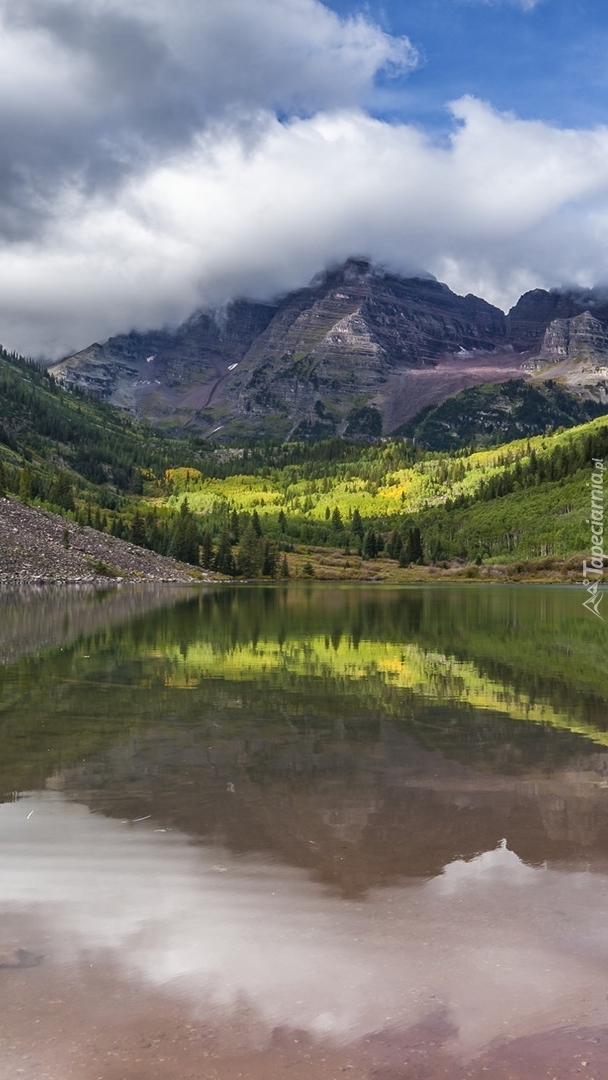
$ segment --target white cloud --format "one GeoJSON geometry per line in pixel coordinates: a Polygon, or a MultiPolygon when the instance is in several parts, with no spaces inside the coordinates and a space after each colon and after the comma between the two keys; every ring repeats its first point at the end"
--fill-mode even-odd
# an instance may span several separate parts
{"type": "Polygon", "coordinates": [[[369,94],[379,70],[403,73],[416,64],[416,52],[405,38],[394,38],[362,16],[341,19],[317,0],[161,0],[4,0],[0,4],[0,141],[15,166],[30,171],[65,174],[66,167],[88,172],[87,181],[103,179],[181,144],[216,118],[241,120],[262,107],[288,115],[358,105],[369,94]]]}
{"type": "Polygon", "coordinates": [[[56,356],[134,326],[143,328],[181,319],[199,305],[220,303],[237,294],[267,296],[303,284],[325,264],[362,252],[399,270],[427,269],[460,291],[473,291],[507,307],[524,288],[570,281],[586,284],[608,281],[608,130],[569,131],[503,114],[470,97],[455,103],[452,140],[439,146],[412,125],[374,121],[364,110],[379,71],[407,70],[417,62],[412,46],[361,17],[343,20],[317,0],[73,0],[0,0],[0,342],[22,351],[56,356]]]}
{"type": "Polygon", "coordinates": [[[231,128],[213,129],[164,162],[128,179],[111,197],[68,186],[56,200],[53,217],[34,240],[6,243],[0,251],[0,339],[13,348],[58,354],[133,326],[143,328],[186,317],[197,305],[221,303],[235,294],[267,296],[305,283],[322,265],[361,251],[398,270],[428,269],[460,292],[472,291],[506,307],[526,288],[570,282],[608,282],[608,130],[568,131],[498,113],[479,101],[466,97],[452,106],[457,123],[449,146],[436,146],[413,126],[384,124],[356,110],[327,112],[283,124],[267,112],[256,116],[256,140],[247,143],[231,128]]]}

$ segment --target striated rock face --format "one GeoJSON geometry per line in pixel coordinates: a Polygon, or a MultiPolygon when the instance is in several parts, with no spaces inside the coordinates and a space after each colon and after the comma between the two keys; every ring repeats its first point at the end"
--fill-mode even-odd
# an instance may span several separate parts
{"type": "Polygon", "coordinates": [[[82,387],[141,418],[178,427],[191,419],[196,410],[206,403],[218,381],[226,372],[231,364],[238,363],[256,338],[266,327],[276,311],[276,305],[237,301],[222,313],[199,313],[174,331],[166,330],[119,335],[102,344],[96,343],[52,367],[52,372],[64,385],[82,387]]]}
{"type": "Polygon", "coordinates": [[[475,296],[459,296],[431,277],[404,278],[374,267],[366,259],[349,259],[344,265],[318,276],[309,287],[293,292],[274,304],[237,300],[221,313],[201,312],[176,329],[120,335],[103,344],[95,344],[50,369],[65,384],[82,386],[141,418],[178,432],[186,427],[203,435],[231,441],[252,437],[297,438],[326,437],[352,430],[352,417],[364,406],[375,409],[387,434],[426,406],[470,386],[522,377],[522,362],[535,355],[542,357],[528,368],[529,372],[577,346],[608,354],[604,325],[608,325],[608,302],[598,293],[532,291],[524,295],[508,315],[475,296]]]}
{"type": "Polygon", "coordinates": [[[570,390],[605,406],[608,401],[608,330],[605,323],[586,311],[573,317],[553,319],[545,330],[538,354],[522,363],[523,370],[542,378],[556,378],[570,390]]]}
{"type": "Polygon", "coordinates": [[[608,332],[599,320],[594,317],[588,311],[569,319],[557,319],[552,321],[545,332],[539,354],[539,359],[557,362],[564,360],[591,359],[599,358],[604,360],[608,355],[608,332]]]}

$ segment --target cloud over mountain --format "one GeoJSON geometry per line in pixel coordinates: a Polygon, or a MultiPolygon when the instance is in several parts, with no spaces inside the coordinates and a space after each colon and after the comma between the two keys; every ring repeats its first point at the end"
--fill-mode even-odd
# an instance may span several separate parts
{"type": "Polygon", "coordinates": [[[608,278],[608,130],[567,130],[498,113],[477,99],[464,98],[452,105],[453,127],[449,139],[438,143],[414,125],[373,118],[366,110],[378,72],[403,72],[416,67],[417,55],[406,38],[392,37],[364,16],[341,19],[317,0],[148,0],[4,0],[1,10],[0,87],[0,340],[10,347],[56,356],[118,331],[180,320],[200,304],[220,304],[236,294],[265,296],[303,284],[325,264],[362,252],[403,272],[426,268],[460,291],[473,291],[504,307],[526,287],[572,281],[589,284],[608,278]]]}

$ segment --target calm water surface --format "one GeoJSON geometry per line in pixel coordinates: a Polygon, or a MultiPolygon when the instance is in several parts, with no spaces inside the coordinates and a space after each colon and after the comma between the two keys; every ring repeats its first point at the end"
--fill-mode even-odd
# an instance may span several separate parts
{"type": "Polygon", "coordinates": [[[339,588],[310,586],[185,589],[54,590],[0,593],[0,1077],[30,1080],[313,1080],[412,1080],[424,1077],[569,1078],[608,1077],[608,628],[582,608],[580,589],[544,587],[339,588]]]}

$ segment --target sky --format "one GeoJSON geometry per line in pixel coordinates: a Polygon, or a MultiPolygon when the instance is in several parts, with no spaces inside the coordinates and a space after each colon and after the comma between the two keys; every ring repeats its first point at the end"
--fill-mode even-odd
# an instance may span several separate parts
{"type": "Polygon", "coordinates": [[[269,298],[305,284],[319,271],[352,255],[364,255],[391,271],[433,274],[459,293],[473,292],[507,310],[527,288],[608,284],[608,8],[599,0],[332,0],[0,0],[0,341],[6,348],[54,359],[118,332],[176,324],[201,307],[220,307],[236,296],[269,298]]]}

